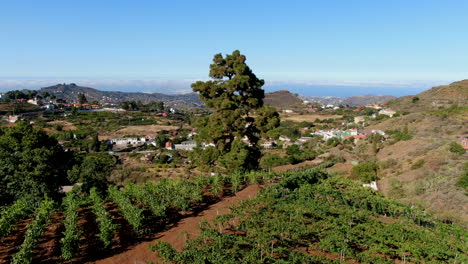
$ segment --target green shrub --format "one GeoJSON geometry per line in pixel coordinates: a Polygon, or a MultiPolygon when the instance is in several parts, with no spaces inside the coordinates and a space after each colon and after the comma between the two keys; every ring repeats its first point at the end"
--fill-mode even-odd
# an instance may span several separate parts
{"type": "Polygon", "coordinates": [[[425,160],[422,159],[416,162],[417,163],[412,164],[411,169],[413,170],[421,168],[425,164],[425,160]]]}
{"type": "Polygon", "coordinates": [[[466,152],[466,151],[461,145],[456,142],[452,142],[449,146],[449,151],[455,154],[462,155],[466,152]]]}
{"type": "Polygon", "coordinates": [[[406,126],[403,131],[402,131],[398,129],[394,130],[387,130],[386,133],[392,136],[395,141],[395,142],[408,140],[412,139],[412,136],[409,134],[408,129],[406,126]]]}
{"type": "Polygon", "coordinates": [[[264,169],[269,169],[276,166],[284,165],[289,163],[289,162],[288,158],[284,158],[276,154],[270,154],[272,155],[268,155],[262,158],[260,162],[260,167],[264,169]]]}
{"type": "Polygon", "coordinates": [[[354,167],[353,167],[352,171],[351,178],[360,180],[366,183],[368,183],[379,179],[378,175],[377,174],[378,170],[378,166],[376,162],[374,161],[368,161],[361,163],[354,167]]]}

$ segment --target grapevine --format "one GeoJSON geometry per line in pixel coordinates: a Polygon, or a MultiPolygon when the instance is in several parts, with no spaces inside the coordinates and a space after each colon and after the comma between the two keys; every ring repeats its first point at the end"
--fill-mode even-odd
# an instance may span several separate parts
{"type": "Polygon", "coordinates": [[[18,200],[12,205],[3,210],[1,214],[0,221],[0,238],[6,236],[10,234],[12,230],[14,225],[20,220],[25,217],[29,215],[31,211],[30,209],[30,205],[26,199],[23,198],[18,200]]]}
{"type": "Polygon", "coordinates": [[[63,245],[61,249],[62,257],[66,260],[70,260],[75,256],[80,244],[78,244],[81,232],[78,229],[77,223],[78,221],[78,210],[80,206],[80,202],[75,192],[73,191],[68,193],[64,199],[63,203],[65,208],[64,215],[64,221],[65,229],[64,236],[61,240],[63,245]]]}
{"type": "Polygon", "coordinates": [[[49,218],[54,209],[54,205],[53,201],[47,199],[43,200],[41,204],[37,210],[35,218],[31,223],[27,225],[27,229],[24,240],[21,246],[19,251],[13,256],[12,263],[17,264],[31,263],[33,255],[33,250],[44,231],[46,226],[50,220],[49,218]]]}
{"type": "Polygon", "coordinates": [[[141,229],[143,222],[143,214],[142,216],[143,209],[140,208],[132,204],[128,194],[122,191],[118,190],[116,186],[111,186],[108,191],[110,197],[119,207],[120,211],[123,216],[129,223],[133,228],[134,231],[138,231],[141,229]]]}
{"type": "Polygon", "coordinates": [[[89,197],[92,202],[91,208],[93,212],[96,216],[96,221],[97,221],[100,232],[98,235],[103,242],[105,247],[108,247],[111,243],[114,235],[116,231],[116,225],[112,223],[112,220],[109,214],[104,207],[104,203],[102,199],[97,192],[95,187],[90,190],[90,195],[89,197]]]}

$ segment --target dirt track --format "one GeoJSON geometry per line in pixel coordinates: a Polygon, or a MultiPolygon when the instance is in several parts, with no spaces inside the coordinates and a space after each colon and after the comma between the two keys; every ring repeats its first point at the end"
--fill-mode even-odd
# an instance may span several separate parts
{"type": "Polygon", "coordinates": [[[243,200],[255,197],[260,189],[260,185],[252,185],[239,192],[234,196],[225,198],[219,202],[210,206],[208,208],[197,215],[185,218],[179,221],[176,226],[166,231],[159,234],[155,240],[138,244],[124,252],[92,263],[109,264],[142,264],[150,262],[160,263],[160,260],[155,256],[157,255],[149,250],[149,245],[153,244],[157,241],[164,241],[169,243],[174,246],[177,250],[181,250],[185,244],[185,240],[187,235],[192,238],[197,236],[200,232],[199,225],[203,220],[210,221],[217,217],[216,216],[225,214],[229,212],[229,208],[243,200]]]}

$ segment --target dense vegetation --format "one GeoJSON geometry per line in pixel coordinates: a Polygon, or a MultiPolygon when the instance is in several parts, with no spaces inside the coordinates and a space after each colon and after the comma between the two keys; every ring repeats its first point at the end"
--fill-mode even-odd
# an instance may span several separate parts
{"type": "Polygon", "coordinates": [[[69,153],[64,151],[55,138],[48,136],[44,131],[33,128],[31,125],[21,122],[14,127],[0,127],[0,205],[7,205],[12,203],[17,199],[23,197],[30,197],[37,201],[43,199],[45,195],[52,198],[57,198],[59,187],[67,182],[66,173],[70,166],[73,156],[69,153]]]}
{"type": "Polygon", "coordinates": [[[213,226],[207,223],[203,225],[201,235],[188,243],[183,252],[178,253],[168,244],[160,242],[151,247],[164,259],[176,263],[338,263],[353,260],[365,263],[393,263],[397,261],[416,263],[463,263],[468,260],[466,254],[468,249],[466,245],[468,234],[464,229],[456,225],[443,223],[428,216],[421,210],[390,201],[374,191],[356,185],[348,180],[336,177],[325,179],[327,175],[318,171],[306,171],[285,175],[285,179],[278,184],[268,187],[255,199],[245,201],[243,204],[232,209],[232,213],[219,217],[213,226]]]}

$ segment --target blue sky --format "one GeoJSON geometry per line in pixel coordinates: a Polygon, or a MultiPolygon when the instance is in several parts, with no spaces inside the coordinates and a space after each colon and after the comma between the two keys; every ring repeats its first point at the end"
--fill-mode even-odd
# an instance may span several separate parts
{"type": "Polygon", "coordinates": [[[468,78],[468,15],[468,1],[433,1],[427,0],[397,1],[324,0],[312,1],[144,1],[110,1],[66,0],[16,1],[0,0],[0,91],[17,87],[35,88],[59,82],[74,82],[103,89],[175,92],[189,91],[192,80],[207,79],[209,63],[216,52],[228,53],[238,49],[247,56],[247,62],[257,76],[266,80],[268,90],[287,88],[313,95],[318,87],[338,86],[367,88],[376,94],[392,92],[399,93],[416,89],[423,90],[435,85],[468,78]]]}

